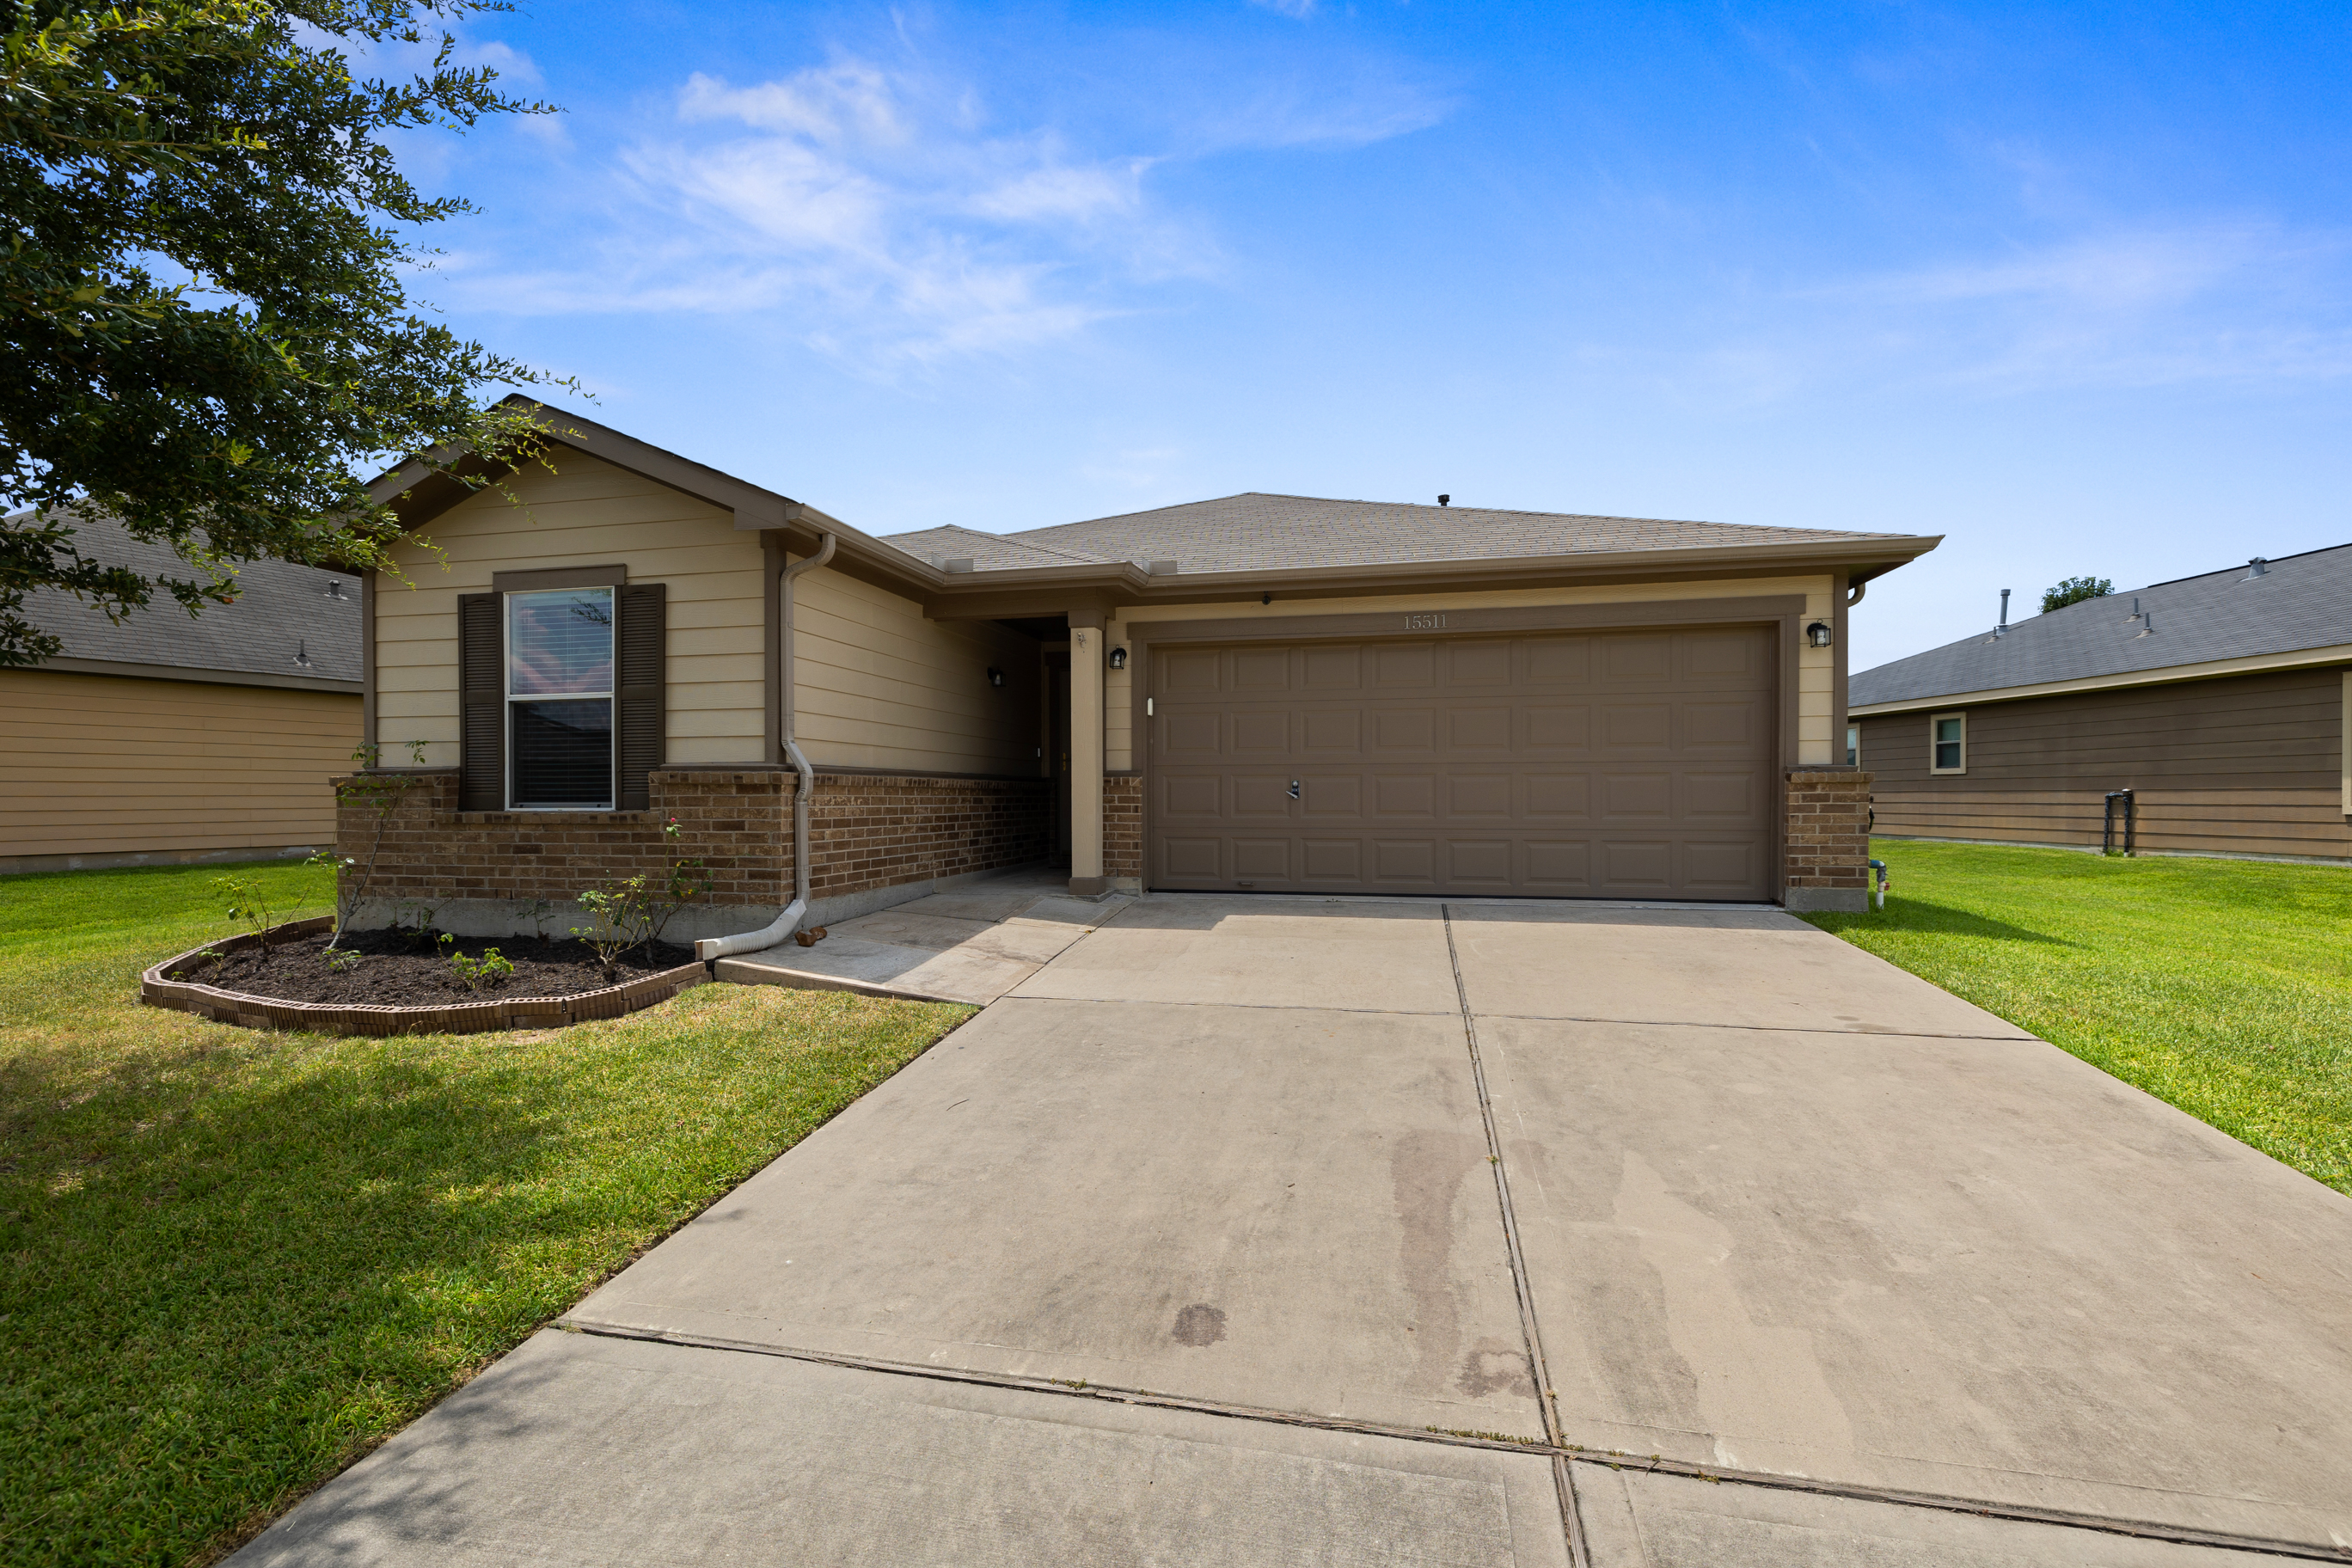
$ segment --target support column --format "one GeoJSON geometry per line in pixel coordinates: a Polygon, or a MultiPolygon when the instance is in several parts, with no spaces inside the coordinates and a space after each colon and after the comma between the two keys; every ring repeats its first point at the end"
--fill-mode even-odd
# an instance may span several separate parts
{"type": "Polygon", "coordinates": [[[1105,640],[1102,613],[1073,611],[1069,616],[1071,649],[1070,683],[1071,893],[1094,898],[1110,889],[1103,864],[1103,784],[1105,765],[1105,640]]]}

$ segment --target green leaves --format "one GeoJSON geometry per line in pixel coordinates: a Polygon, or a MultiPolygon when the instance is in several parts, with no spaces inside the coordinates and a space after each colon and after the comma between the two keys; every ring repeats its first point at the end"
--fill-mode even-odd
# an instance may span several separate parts
{"type": "Polygon", "coordinates": [[[357,571],[386,566],[398,521],[356,476],[393,457],[429,450],[507,461],[533,450],[536,432],[526,409],[481,405],[491,387],[565,384],[453,333],[414,311],[401,278],[418,255],[410,230],[467,208],[461,197],[425,199],[403,176],[383,139],[388,131],[432,125],[464,130],[486,114],[552,110],[499,92],[493,69],[455,67],[446,34],[429,68],[404,81],[358,80],[338,45],[428,39],[427,24],[509,7],[500,0],[142,0],[109,8],[72,0],[13,0],[0,33],[0,346],[12,373],[0,380],[0,463],[7,510],[38,510],[0,528],[0,666],[35,662],[58,648],[22,611],[32,590],[62,588],[121,618],[166,592],[192,614],[224,599],[225,570],[150,578],[83,557],[73,542],[77,510],[110,511],[139,538],[170,542],[191,563],[281,558],[357,571]]]}
{"type": "Polygon", "coordinates": [[[2114,592],[2112,580],[2084,575],[2065,579],[2045,591],[2040,607],[2044,614],[2075,603],[2110,595],[2114,592]]]}

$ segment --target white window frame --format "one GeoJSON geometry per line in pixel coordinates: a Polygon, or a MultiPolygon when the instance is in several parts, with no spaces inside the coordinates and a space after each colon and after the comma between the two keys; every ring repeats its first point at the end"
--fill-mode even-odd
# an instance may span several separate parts
{"type": "Polygon", "coordinates": [[[613,677],[617,675],[619,616],[617,589],[599,584],[613,606],[613,656],[608,664],[608,688],[604,693],[583,692],[517,694],[512,691],[511,621],[514,600],[522,597],[580,592],[577,588],[509,590],[501,595],[500,613],[502,689],[504,696],[500,720],[505,727],[501,748],[505,765],[502,795],[506,810],[529,812],[612,811],[617,808],[618,723],[616,690],[612,689],[613,677]],[[606,798],[604,805],[520,805],[514,803],[515,742],[511,717],[515,702],[599,699],[607,700],[611,722],[606,798]]]}
{"type": "Polygon", "coordinates": [[[1846,766],[1859,768],[1861,764],[1862,750],[1861,738],[1863,726],[1857,721],[1849,721],[1846,727],[1846,766]]]}
{"type": "Polygon", "coordinates": [[[1928,769],[1931,775],[1948,776],[1964,774],[1968,772],[1968,729],[1966,710],[1930,714],[1928,769]],[[1948,768],[1937,765],[1939,727],[1946,720],[1956,721],[1959,727],[1958,742],[1960,752],[1959,765],[1948,768]]]}

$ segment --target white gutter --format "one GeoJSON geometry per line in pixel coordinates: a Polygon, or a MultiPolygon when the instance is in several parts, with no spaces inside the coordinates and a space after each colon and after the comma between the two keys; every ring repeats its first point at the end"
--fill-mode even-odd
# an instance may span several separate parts
{"type": "Polygon", "coordinates": [[[779,598],[780,649],[776,677],[780,684],[780,729],[783,752],[798,773],[793,806],[794,898],[773,922],[761,930],[697,941],[696,958],[704,962],[773,947],[791,938],[805,916],[811,890],[809,807],[814,782],[814,768],[797,744],[795,734],[796,710],[793,665],[793,578],[800,574],[824,565],[835,554],[836,537],[831,531],[823,534],[818,552],[786,567],[782,574],[779,598]]]}

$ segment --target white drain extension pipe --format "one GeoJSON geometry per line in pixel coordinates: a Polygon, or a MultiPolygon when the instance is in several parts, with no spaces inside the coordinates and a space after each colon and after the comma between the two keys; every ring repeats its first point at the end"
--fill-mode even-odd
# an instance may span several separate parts
{"type": "Polygon", "coordinates": [[[806,914],[811,888],[809,812],[814,780],[814,769],[797,744],[795,733],[796,710],[793,663],[793,578],[803,572],[824,566],[835,553],[836,540],[832,532],[824,532],[816,553],[786,567],[781,576],[779,614],[781,642],[777,678],[780,683],[780,728],[783,752],[798,774],[793,807],[794,898],[773,922],[761,930],[697,941],[696,957],[704,962],[774,947],[791,938],[806,914]]]}

